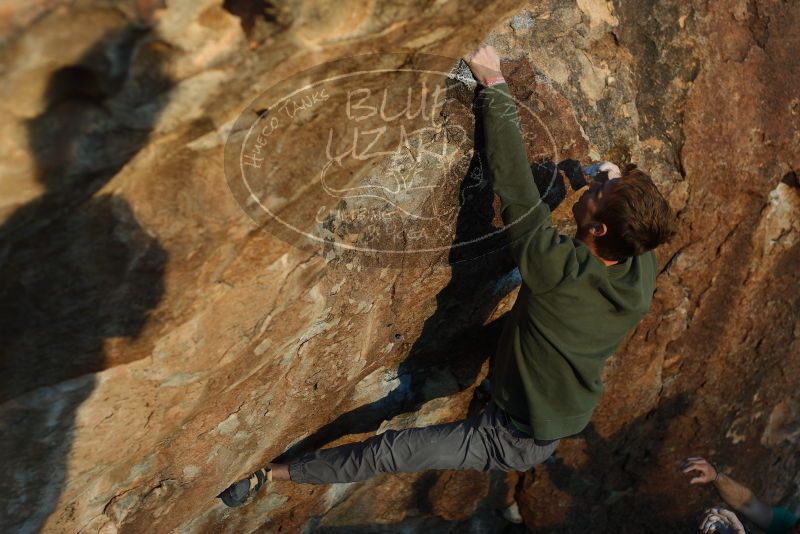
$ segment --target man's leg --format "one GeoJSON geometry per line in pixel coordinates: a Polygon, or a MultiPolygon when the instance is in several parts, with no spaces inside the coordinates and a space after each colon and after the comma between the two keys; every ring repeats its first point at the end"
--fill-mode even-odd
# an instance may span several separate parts
{"type": "Polygon", "coordinates": [[[510,432],[506,415],[491,402],[483,413],[471,418],[451,423],[397,431],[390,430],[365,441],[312,452],[289,464],[270,464],[274,468],[286,473],[293,482],[319,484],[360,481],[385,472],[411,472],[429,469],[509,470],[526,470],[550,456],[559,442],[543,447],[534,444],[533,439],[521,439],[510,432]]]}
{"type": "Polygon", "coordinates": [[[477,434],[482,414],[472,418],[433,426],[400,430],[389,430],[364,441],[316,451],[305,455],[289,464],[290,479],[297,483],[319,484],[360,481],[386,472],[410,472],[428,469],[480,469],[486,466],[487,451],[477,434]]]}

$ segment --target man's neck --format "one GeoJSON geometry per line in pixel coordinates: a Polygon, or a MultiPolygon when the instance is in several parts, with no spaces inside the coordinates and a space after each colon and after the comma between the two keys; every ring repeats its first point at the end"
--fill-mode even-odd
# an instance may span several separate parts
{"type": "Polygon", "coordinates": [[[598,253],[593,240],[590,236],[586,235],[582,235],[580,233],[576,234],[576,238],[584,243],[590,251],[596,258],[607,266],[614,265],[621,262],[613,260],[608,260],[600,256],[598,253]]]}

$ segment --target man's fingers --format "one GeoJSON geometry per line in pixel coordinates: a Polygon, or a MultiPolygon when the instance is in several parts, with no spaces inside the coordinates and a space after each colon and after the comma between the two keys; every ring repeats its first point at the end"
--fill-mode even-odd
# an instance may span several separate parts
{"type": "Polygon", "coordinates": [[[621,172],[618,166],[612,162],[604,161],[599,167],[599,171],[607,173],[609,179],[617,178],[621,178],[621,172]]]}
{"type": "Polygon", "coordinates": [[[679,470],[685,473],[689,471],[694,468],[694,464],[690,462],[684,462],[679,466],[679,470]]]}
{"type": "Polygon", "coordinates": [[[725,509],[718,510],[718,514],[730,523],[730,524],[735,525],[740,522],[738,518],[735,513],[729,510],[725,509]]]}
{"type": "Polygon", "coordinates": [[[705,475],[710,476],[710,470],[711,466],[709,464],[694,462],[689,464],[682,466],[682,472],[685,474],[696,471],[705,475]]]}
{"type": "Polygon", "coordinates": [[[708,533],[714,532],[718,531],[716,527],[721,523],[721,518],[717,515],[713,513],[707,515],[705,520],[703,524],[703,532],[708,533]]]}
{"type": "Polygon", "coordinates": [[[693,464],[701,464],[708,463],[701,457],[689,457],[682,461],[681,465],[683,469],[683,466],[687,466],[693,464]]]}
{"type": "Polygon", "coordinates": [[[462,58],[466,61],[470,61],[474,58],[476,54],[487,46],[488,45],[482,44],[478,46],[478,47],[464,55],[462,58]]]}

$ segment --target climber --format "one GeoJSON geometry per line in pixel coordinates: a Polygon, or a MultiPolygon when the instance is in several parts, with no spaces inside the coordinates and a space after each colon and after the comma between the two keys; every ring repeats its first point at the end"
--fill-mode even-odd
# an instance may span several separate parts
{"type": "MultiPolygon", "coordinates": [[[[702,484],[713,483],[723,500],[732,508],[743,515],[768,534],[800,534],[800,519],[784,507],[771,507],[756,497],[751,490],[720,471],[708,461],[700,457],[689,457],[679,466],[683,473],[696,475],[691,479],[690,484],[702,484]]],[[[700,526],[701,532],[715,532],[719,534],[745,534],[746,530],[736,515],[731,511],[721,508],[707,510],[700,526]]]]}
{"type": "Polygon", "coordinates": [[[483,412],[468,419],[421,428],[389,430],[364,441],[308,453],[290,463],[272,463],[229,487],[219,495],[228,506],[238,506],[250,500],[265,483],[274,479],[314,484],[360,481],[381,473],[444,469],[525,471],[549,458],[563,438],[584,430],[603,391],[601,376],[604,363],[648,310],[654,289],[657,267],[654,249],[674,233],[674,217],[669,206],[647,175],[630,165],[623,173],[614,165],[606,163],[572,209],[578,227],[575,238],[561,235],[552,226],[550,209],[541,201],[526,155],[514,100],[500,71],[500,61],[493,48],[484,45],[464,58],[482,87],[477,97],[484,118],[485,150],[494,191],[500,197],[502,218],[510,239],[510,250],[524,282],[500,336],[491,377],[492,399],[483,412]]]}

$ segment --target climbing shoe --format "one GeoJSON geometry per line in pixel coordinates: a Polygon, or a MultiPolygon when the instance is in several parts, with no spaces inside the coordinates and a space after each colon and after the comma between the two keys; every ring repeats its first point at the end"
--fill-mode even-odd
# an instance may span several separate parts
{"type": "Polygon", "coordinates": [[[272,481],[272,471],[268,466],[253,473],[246,478],[232,484],[217,496],[229,507],[238,507],[248,503],[252,500],[264,484],[272,481]]]}
{"type": "Polygon", "coordinates": [[[516,501],[509,506],[501,510],[501,516],[507,521],[513,524],[523,524],[523,519],[516,501]]]}

